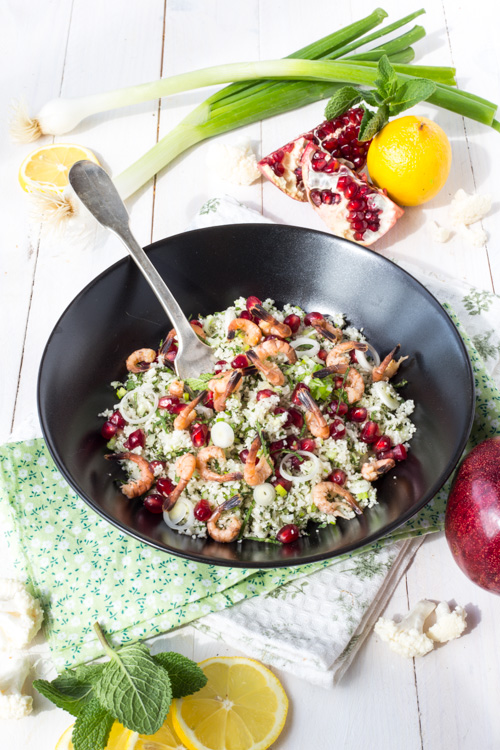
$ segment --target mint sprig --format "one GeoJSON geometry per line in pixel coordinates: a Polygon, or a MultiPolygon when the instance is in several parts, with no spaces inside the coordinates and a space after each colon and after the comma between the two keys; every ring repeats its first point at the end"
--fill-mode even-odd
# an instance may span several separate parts
{"type": "Polygon", "coordinates": [[[402,82],[385,54],[379,59],[377,68],[378,76],[374,83],[377,88],[364,90],[349,86],[338,89],[327,104],[325,111],[325,117],[329,120],[337,118],[358,103],[363,102],[364,115],[361,123],[358,137],[359,141],[369,141],[388,123],[389,119],[414,106],[420,102],[429,98],[436,90],[435,82],[422,78],[416,78],[402,82]],[[368,109],[365,105],[376,108],[375,111],[368,109]]]}
{"type": "Polygon", "coordinates": [[[162,652],[152,656],[154,662],[166,670],[169,676],[171,685],[172,698],[180,698],[198,691],[206,684],[207,678],[201,669],[192,661],[186,657],[176,652],[162,652]]]}
{"type": "Polygon", "coordinates": [[[72,734],[72,741],[74,748],[81,750],[94,750],[97,748],[105,748],[114,722],[114,718],[107,710],[103,708],[98,699],[94,697],[83,707],[78,716],[75,723],[72,734]]]}
{"type": "Polygon", "coordinates": [[[42,679],[38,679],[33,682],[34,687],[45,697],[58,707],[77,717],[84,706],[93,697],[93,686],[85,681],[79,680],[73,670],[67,670],[51,682],[42,679]]]}
{"type": "Polygon", "coordinates": [[[214,373],[201,373],[198,378],[191,378],[185,379],[184,383],[193,391],[197,391],[204,390],[207,383],[214,377],[214,373]]]}

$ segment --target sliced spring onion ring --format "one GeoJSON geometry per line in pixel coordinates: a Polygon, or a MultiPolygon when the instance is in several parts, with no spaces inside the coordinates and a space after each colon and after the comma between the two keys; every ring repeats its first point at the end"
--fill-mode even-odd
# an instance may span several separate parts
{"type": "Polygon", "coordinates": [[[177,531],[181,530],[185,530],[193,526],[194,522],[194,510],[192,504],[180,498],[175,504],[171,510],[162,514],[165,522],[168,527],[177,531]]]}
{"type": "Polygon", "coordinates": [[[227,422],[219,421],[212,426],[211,433],[211,438],[214,445],[224,449],[224,448],[228,448],[233,445],[235,437],[233,428],[227,422]]]}
{"type": "Polygon", "coordinates": [[[274,487],[269,483],[265,482],[255,487],[253,491],[253,496],[256,504],[265,507],[271,505],[274,500],[276,496],[276,491],[274,487]]]}
{"type": "Polygon", "coordinates": [[[155,414],[158,405],[159,397],[149,386],[140,386],[132,391],[128,391],[121,401],[118,409],[126,421],[131,424],[142,424],[155,414]],[[150,408],[145,415],[139,417],[132,414],[128,411],[130,397],[141,395],[150,401],[150,408]]]}
{"type": "Polygon", "coordinates": [[[299,347],[306,346],[310,347],[308,349],[303,351],[302,353],[310,357],[317,355],[320,349],[320,344],[315,340],[304,336],[296,339],[289,344],[295,349],[299,347]]]}
{"type": "Polygon", "coordinates": [[[314,454],[308,451],[297,450],[293,452],[304,456],[308,460],[313,461],[313,468],[308,474],[292,475],[283,467],[290,456],[290,454],[285,455],[280,464],[279,470],[282,476],[286,479],[293,482],[304,482],[312,480],[319,472],[320,468],[320,463],[318,457],[314,454]]]}
{"type": "Polygon", "coordinates": [[[372,391],[389,409],[394,410],[398,408],[401,402],[391,393],[392,387],[388,382],[384,381],[374,382],[372,386],[372,391]]]}
{"type": "Polygon", "coordinates": [[[367,348],[372,357],[372,361],[369,362],[364,352],[359,350],[356,351],[356,359],[362,370],[367,372],[371,372],[374,366],[377,367],[380,363],[380,357],[378,353],[375,349],[371,344],[367,343],[367,348]]]}

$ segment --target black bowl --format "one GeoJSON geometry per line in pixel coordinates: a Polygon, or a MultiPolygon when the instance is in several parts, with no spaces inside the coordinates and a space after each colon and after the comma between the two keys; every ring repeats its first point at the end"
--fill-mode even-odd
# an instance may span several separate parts
{"type": "Polygon", "coordinates": [[[412,441],[408,459],[378,482],[380,504],[355,519],[312,532],[289,546],[248,541],[226,545],[178,534],[165,526],[161,517],[145,511],[140,500],[128,501],[112,481],[121,471],[103,460],[106,450],[100,431],[103,419],[96,416],[115,401],[109,382],[125,379],[125,359],[131,351],[143,347],[155,348],[170,326],[159,303],[131,259],[121,260],[92,281],[73,301],[57,323],[44,352],[39,374],[38,401],[42,429],[53,459],[71,486],[93,509],[124,532],[162,550],[202,562],[243,567],[275,567],[301,564],[330,558],[371,543],[404,523],[427,503],[450,475],[465,446],[473,419],[474,383],[468,355],[456,328],[435,298],[413,277],[388,260],[356,244],[317,231],[277,225],[245,224],[202,229],[178,235],[153,244],[146,250],[187,315],[205,314],[226,308],[237,296],[273,297],[279,305],[292,302],[309,311],[344,312],[355,327],[363,327],[369,341],[384,355],[400,342],[402,353],[411,355],[401,370],[408,382],[403,395],[415,400],[416,408],[412,418],[418,429],[412,441]]]}

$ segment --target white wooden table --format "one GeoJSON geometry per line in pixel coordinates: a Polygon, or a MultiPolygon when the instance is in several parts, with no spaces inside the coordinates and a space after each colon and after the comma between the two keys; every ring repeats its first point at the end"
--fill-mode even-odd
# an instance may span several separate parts
{"type": "MultiPolygon", "coordinates": [[[[248,60],[278,58],[372,11],[375,4],[366,0],[308,4],[300,0],[73,0],[4,0],[0,5],[0,22],[3,30],[1,75],[2,124],[6,133],[9,100],[24,95],[34,113],[52,97],[83,95],[219,63],[248,60]]],[[[372,636],[339,686],[333,692],[315,688],[285,674],[280,675],[291,700],[290,716],[275,750],[336,749],[489,750],[500,747],[500,650],[500,599],[473,586],[454,565],[442,534],[427,540],[388,605],[389,614],[403,613],[420,598],[455,600],[468,609],[470,628],[464,637],[415,662],[397,656],[372,636]]],[[[34,413],[38,365],[45,342],[61,312],[87,282],[124,254],[119,244],[111,237],[97,251],[91,241],[84,249],[63,241],[39,239],[37,227],[28,231],[28,202],[17,184],[17,167],[33,146],[13,146],[4,135],[1,144],[0,301],[3,363],[0,408],[0,440],[4,440],[34,413]]],[[[499,203],[485,225],[491,238],[485,249],[473,249],[456,236],[445,246],[431,243],[426,225],[432,219],[445,221],[449,201],[457,188],[496,194],[496,166],[500,161],[500,135],[472,122],[422,104],[417,111],[435,117],[448,133],[453,147],[453,167],[446,187],[425,211],[411,209],[376,249],[388,257],[413,259],[488,289],[500,286],[500,254],[495,240],[500,234],[499,203]]],[[[277,221],[323,229],[314,212],[287,199],[269,183],[242,188],[220,183],[205,167],[206,143],[190,151],[128,202],[135,232],[142,244],[182,231],[201,204],[212,195],[225,191],[277,221]]],[[[500,64],[495,1],[431,0],[422,19],[429,35],[417,45],[418,61],[457,66],[459,85],[500,102],[500,64]]],[[[139,156],[208,93],[201,90],[165,100],[95,117],[61,140],[88,145],[115,175],[139,156]]],[[[1,728],[1,746],[13,750],[51,750],[70,717],[36,698],[37,712],[20,722],[5,722],[1,728]]],[[[324,107],[320,104],[245,128],[260,156],[320,121],[324,107]]],[[[172,647],[197,660],[223,651],[220,644],[203,641],[188,628],[173,637],[172,647]]],[[[418,3],[385,0],[390,22],[416,9],[418,3]]],[[[3,575],[13,571],[6,546],[0,535],[0,568],[3,575]]]]}

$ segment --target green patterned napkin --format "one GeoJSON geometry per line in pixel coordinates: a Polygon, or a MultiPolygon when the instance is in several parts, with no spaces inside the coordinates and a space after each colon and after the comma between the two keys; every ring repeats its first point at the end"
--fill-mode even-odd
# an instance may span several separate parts
{"type": "MultiPolygon", "coordinates": [[[[56,468],[42,439],[7,444],[0,449],[0,519],[19,566],[24,572],[35,595],[41,598],[46,615],[45,632],[58,669],[93,659],[102,652],[91,627],[96,618],[123,644],[155,635],[264,592],[268,592],[298,577],[329,566],[339,559],[304,566],[266,570],[233,569],[195,563],[158,551],[123,534],[93,512],[69,487],[56,468]]],[[[476,415],[470,446],[497,433],[500,422],[500,394],[486,372],[476,349],[452,312],[448,309],[468,348],[475,372],[477,391],[476,415]]],[[[371,547],[377,549],[396,540],[442,530],[448,488],[446,486],[423,510],[404,525],[371,547]]]]}

